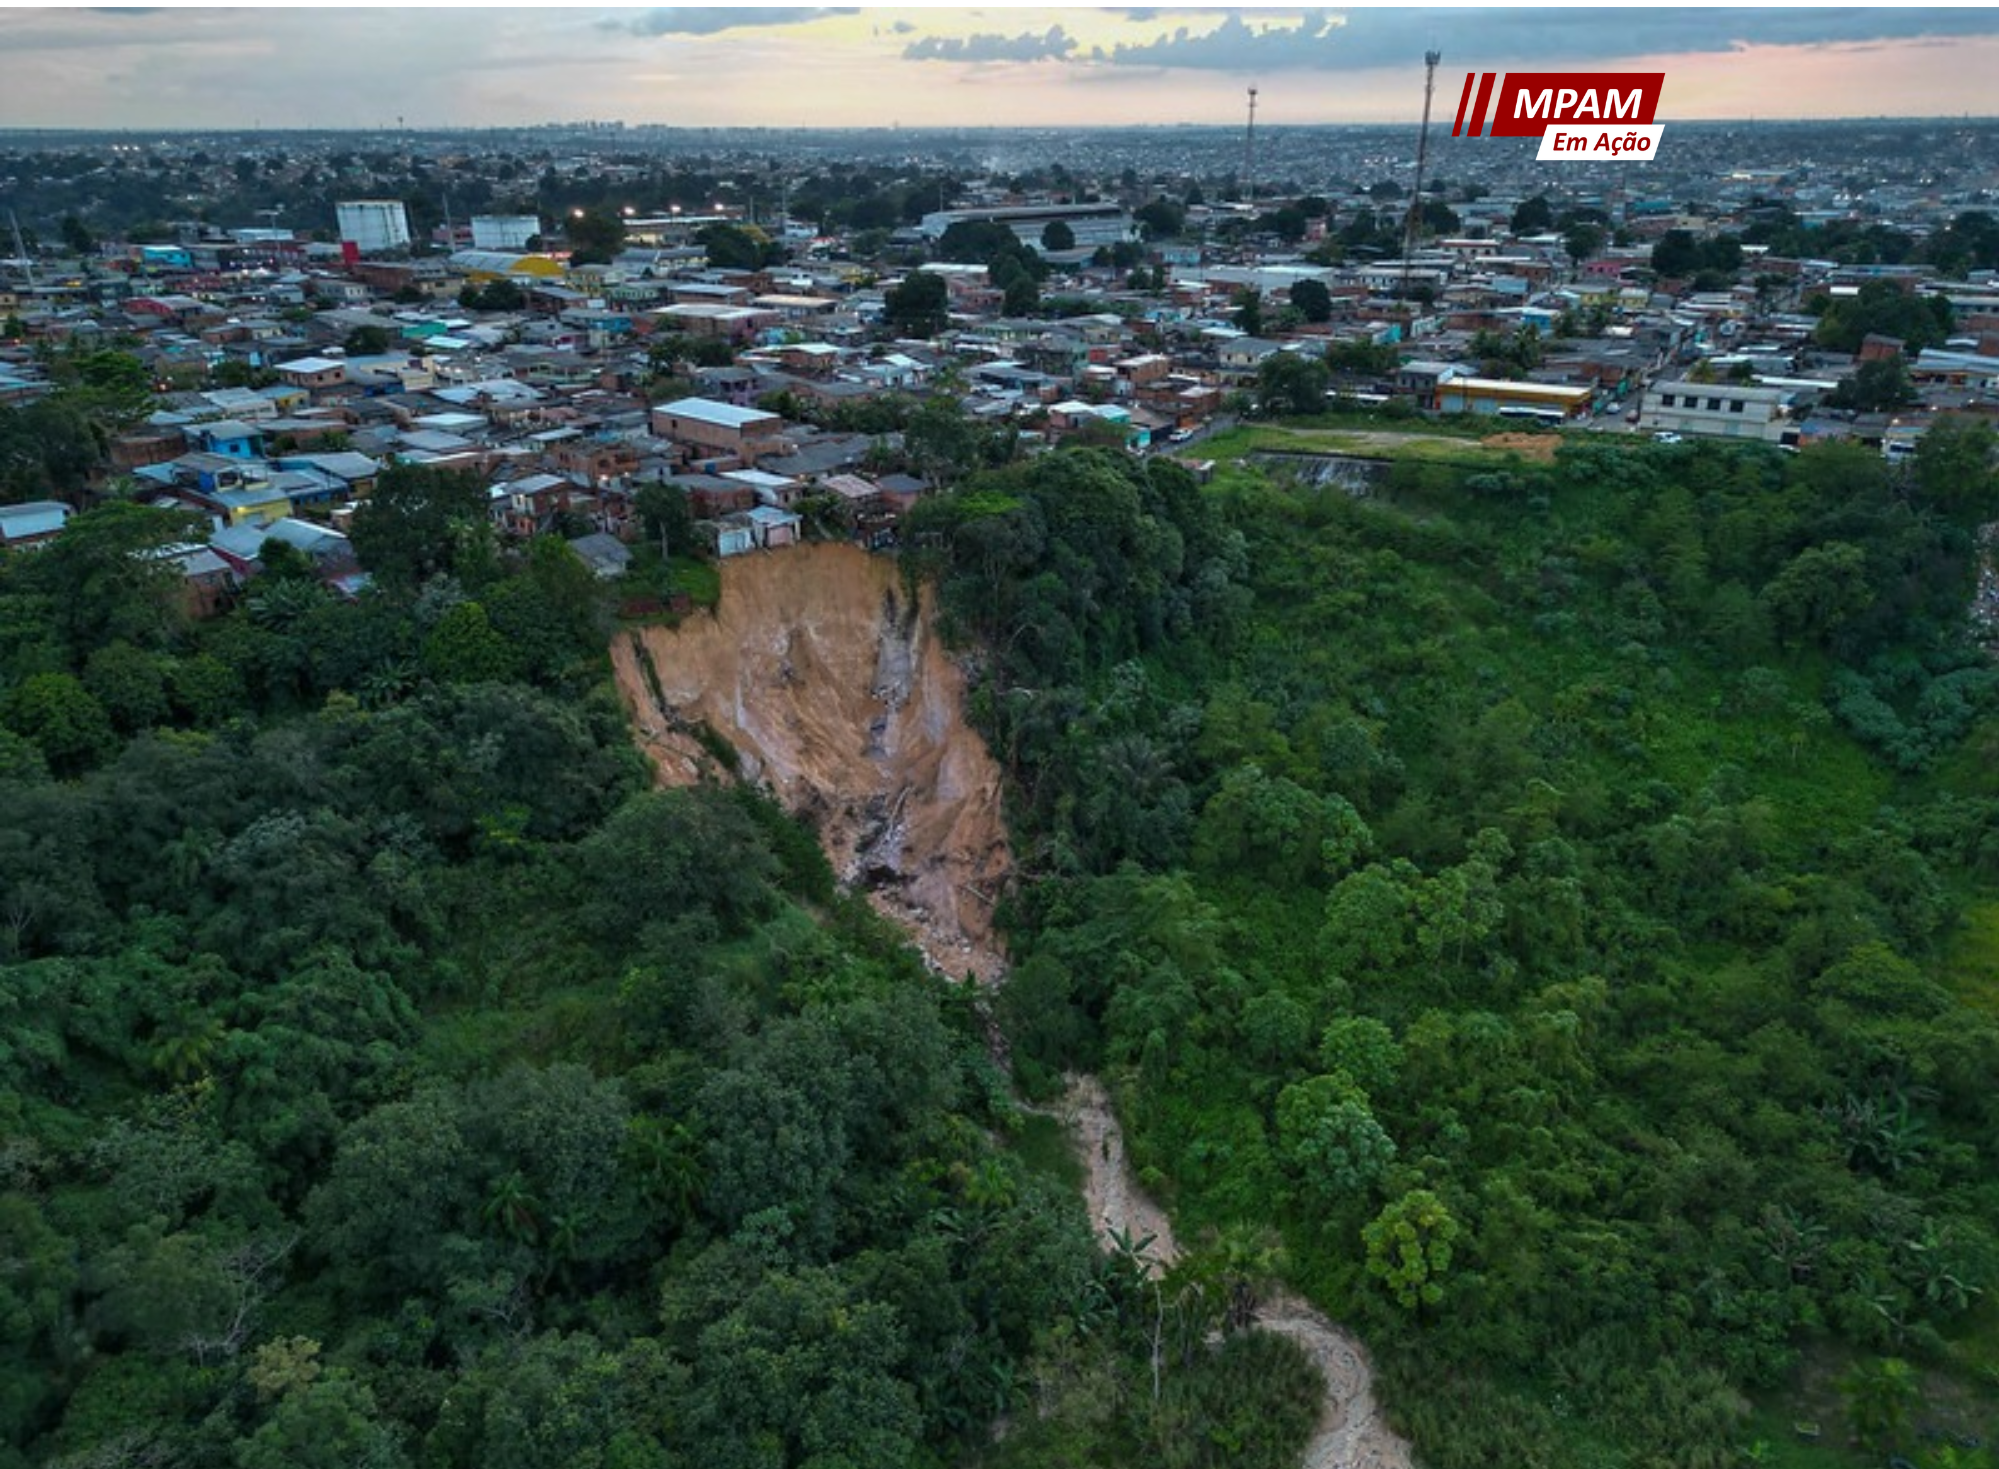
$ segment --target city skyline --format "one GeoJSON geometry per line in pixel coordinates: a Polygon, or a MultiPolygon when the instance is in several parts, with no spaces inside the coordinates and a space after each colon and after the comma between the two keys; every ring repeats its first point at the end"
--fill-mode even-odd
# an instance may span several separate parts
{"type": "Polygon", "coordinates": [[[1992,106],[1979,78],[1999,73],[1999,12],[1989,9],[1692,9],[986,8],[845,7],[590,9],[17,9],[0,11],[0,126],[54,128],[428,128],[505,126],[581,118],[694,127],[1118,126],[1239,121],[1247,85],[1259,87],[1258,125],[1401,122],[1416,112],[1422,51],[1441,47],[1440,91],[1453,91],[1467,69],[1664,70],[1661,121],[1985,114],[1992,106]]]}

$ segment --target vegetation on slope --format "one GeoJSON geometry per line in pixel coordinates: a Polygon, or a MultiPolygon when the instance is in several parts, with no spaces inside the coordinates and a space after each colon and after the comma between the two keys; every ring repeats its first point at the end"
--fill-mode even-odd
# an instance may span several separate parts
{"type": "MultiPolygon", "coordinates": [[[[1252,1423],[1280,1422],[1269,1364],[1196,1348],[1166,1394],[1151,1394],[1140,1277],[1097,1253],[1069,1185],[1002,1146],[1015,1117],[961,990],[934,978],[859,900],[838,895],[815,841],[760,797],[718,786],[654,793],[607,682],[602,592],[559,540],[503,555],[460,482],[403,469],[356,527],[379,590],[348,604],[275,549],[246,606],[206,625],[185,620],[175,566],[147,553],[183,534],[173,516],[117,504],[79,516],[49,548],[0,560],[0,1301],[0,1463],[625,1469],[934,1466],[961,1460],[1031,1389],[1023,1365],[1039,1343],[1090,1340],[1099,1381],[1122,1386],[1095,1410],[1107,1455],[1170,1442],[1213,1400],[1252,1423]]],[[[1220,1463],[1214,1441],[1199,1431],[1158,1462],[1220,1463]]],[[[1301,1441],[1265,1427],[1272,1469],[1301,1441]]]]}
{"type": "Polygon", "coordinates": [[[1015,969],[1001,1002],[1022,1082],[1046,1090],[1064,1067],[1104,1067],[1121,1086],[1135,1149],[1192,1230],[1280,1224],[1292,1278],[1378,1350],[1389,1404],[1432,1464],[1725,1464],[1798,1417],[1823,1445],[1915,1454],[1931,1432],[1991,1436],[1999,1175],[1991,1078],[1999,1050],[1989,991],[1963,983],[1963,913],[1987,914],[1999,873],[1998,676],[1961,638],[1976,524],[1994,511],[1990,433],[1951,424],[1933,431],[1906,477],[1862,451],[1570,444],[1553,466],[1484,471],[1405,462],[1377,500],[1226,470],[1204,498],[1175,466],[1069,455],[975,484],[938,507],[946,597],[989,659],[974,705],[1016,782],[1017,847],[1041,874],[1016,905],[1015,969]]]}

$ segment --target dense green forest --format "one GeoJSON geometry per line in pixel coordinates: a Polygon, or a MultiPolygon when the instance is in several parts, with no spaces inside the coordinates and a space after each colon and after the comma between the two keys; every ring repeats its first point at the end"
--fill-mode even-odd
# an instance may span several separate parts
{"type": "Polygon", "coordinates": [[[754,792],[720,786],[654,793],[608,679],[606,594],[558,539],[513,552],[492,543],[476,482],[400,468],[389,472],[353,530],[377,588],[349,603],[275,548],[242,606],[203,624],[187,620],[177,569],[156,553],[188,533],[173,515],[117,502],[80,514],[50,546],[0,560],[0,1465],[529,1469],[915,1469],[961,1462],[1002,1416],[1085,1380],[1102,1461],[1286,1466],[1309,1428],[1313,1369],[1283,1343],[1185,1343],[1155,1391],[1140,1264],[1095,1249],[1057,1130],[1016,1111],[964,989],[933,976],[861,900],[838,893],[814,839],[754,792]]]}
{"type": "MultiPolygon", "coordinates": [[[[1000,1001],[1021,1084],[1046,1094],[1065,1068],[1101,1068],[1119,1093],[1135,1153],[1190,1233],[1278,1223],[1290,1278],[1376,1350],[1389,1406],[1432,1466],[1519,1466],[1972,1463],[1999,1426],[1999,1101],[1999,670],[1966,639],[1977,525],[1997,507],[1990,429],[1945,422],[1905,473],[1866,450],[1567,442],[1547,465],[1467,449],[1461,463],[1401,461],[1371,496],[1226,466],[1205,490],[1177,465],[1074,454],[986,477],[925,512],[950,619],[984,661],[974,709],[1012,779],[1016,843],[1030,874],[1013,901],[1014,968],[1000,1001]]],[[[1070,1464],[1057,1440],[1035,1464],[1070,1464]]]]}

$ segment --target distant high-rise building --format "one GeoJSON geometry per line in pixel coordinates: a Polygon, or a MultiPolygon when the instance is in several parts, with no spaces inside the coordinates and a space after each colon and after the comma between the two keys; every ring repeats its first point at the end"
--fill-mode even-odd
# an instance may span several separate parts
{"type": "Polygon", "coordinates": [[[336,209],[341,242],[354,245],[362,255],[408,249],[411,239],[405,204],[398,200],[361,200],[337,202],[336,209]]]}
{"type": "Polygon", "coordinates": [[[474,215],[471,220],[472,242],[474,248],[490,250],[524,250],[532,238],[541,233],[540,220],[535,216],[510,215],[502,216],[491,215],[485,216],[474,215]]]}

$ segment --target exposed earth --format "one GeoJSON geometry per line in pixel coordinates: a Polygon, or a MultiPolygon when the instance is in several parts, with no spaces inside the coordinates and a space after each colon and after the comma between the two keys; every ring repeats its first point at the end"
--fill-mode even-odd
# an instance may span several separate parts
{"type": "Polygon", "coordinates": [[[964,675],[936,637],[929,607],[913,605],[896,562],[844,544],[816,544],[725,560],[718,609],[692,614],[677,627],[646,627],[618,635],[612,647],[617,682],[662,785],[685,785],[723,772],[713,747],[716,736],[736,751],[740,773],[814,825],[839,877],[908,929],[927,957],[945,973],[991,983],[1004,964],[991,913],[1012,866],[1001,810],[1001,771],[963,715],[964,675]]]}
{"type": "MultiPolygon", "coordinates": [[[[1266,1301],[1257,1313],[1257,1327],[1293,1338],[1308,1354],[1326,1380],[1320,1417],[1302,1462],[1304,1469],[1412,1469],[1411,1448],[1381,1419],[1373,1396],[1371,1367],[1362,1343],[1305,1302],[1282,1291],[1266,1301]]],[[[1120,1127],[1101,1082],[1088,1076],[1073,1078],[1058,1115],[1067,1123],[1086,1174],[1086,1205],[1105,1245],[1114,1231],[1134,1241],[1153,1236],[1148,1252],[1165,1269],[1179,1256],[1168,1216],[1139,1188],[1129,1166],[1120,1127]]]]}
{"type": "MultiPolygon", "coordinates": [[[[663,786],[727,775],[716,746],[726,740],[742,778],[763,784],[790,810],[813,823],[841,881],[867,892],[943,972],[991,986],[1004,974],[1005,955],[992,923],[993,905],[1013,868],[1001,811],[1001,770],[963,716],[965,676],[937,639],[927,593],[913,606],[896,562],[846,545],[822,544],[730,559],[721,566],[721,604],[674,627],[648,627],[621,634],[612,645],[617,682],[663,786]]],[[[1377,1415],[1368,1360],[1361,1344],[1302,1300],[1280,1293],[1262,1305],[1257,1326],[1296,1339],[1325,1376],[1326,1395],[1303,1469],[1411,1469],[1411,1450],[1377,1415]]],[[[1149,1251],[1163,1269],[1179,1255],[1170,1220],[1135,1182],[1114,1111],[1100,1081],[1075,1077],[1059,1109],[1086,1170],[1086,1206],[1105,1243],[1111,1230],[1154,1239],[1149,1251]]]]}

